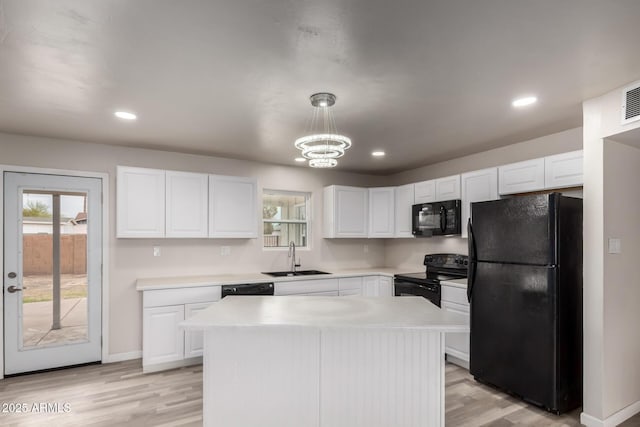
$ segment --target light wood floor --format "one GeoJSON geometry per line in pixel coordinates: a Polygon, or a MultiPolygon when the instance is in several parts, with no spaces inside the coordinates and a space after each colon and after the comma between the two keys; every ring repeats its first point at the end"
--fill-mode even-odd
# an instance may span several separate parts
{"type": "MultiPolygon", "coordinates": [[[[14,403],[25,404],[29,413],[12,413],[0,412],[0,426],[199,426],[202,422],[202,366],[197,366],[150,374],[142,374],[140,360],[101,365],[94,365],[16,377],[0,380],[0,405],[14,403]],[[33,404],[54,403],[48,410],[59,409],[60,413],[33,412],[33,404]],[[68,412],[64,412],[64,404],[68,404],[68,412]]],[[[446,427],[479,426],[506,427],[511,426],[579,426],[579,410],[559,417],[547,413],[475,382],[467,371],[447,363],[446,372],[446,427]]],[[[640,427],[640,414],[621,425],[625,427],[640,427]]]]}

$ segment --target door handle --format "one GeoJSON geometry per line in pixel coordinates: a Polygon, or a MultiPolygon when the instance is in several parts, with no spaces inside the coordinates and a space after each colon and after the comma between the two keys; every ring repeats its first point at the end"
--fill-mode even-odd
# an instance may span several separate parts
{"type": "Polygon", "coordinates": [[[19,288],[13,285],[12,285],[8,287],[7,290],[9,293],[13,293],[18,292],[23,290],[25,288],[19,288]]]}

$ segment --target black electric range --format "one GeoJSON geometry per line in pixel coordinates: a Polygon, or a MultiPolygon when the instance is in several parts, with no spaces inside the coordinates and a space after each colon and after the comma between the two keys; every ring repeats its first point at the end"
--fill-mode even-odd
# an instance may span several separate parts
{"type": "Polygon", "coordinates": [[[441,302],[441,281],[465,278],[467,277],[468,258],[466,255],[452,254],[426,254],[423,263],[427,269],[423,272],[415,273],[398,274],[394,276],[394,292],[396,296],[421,296],[429,300],[440,308],[441,302]]]}

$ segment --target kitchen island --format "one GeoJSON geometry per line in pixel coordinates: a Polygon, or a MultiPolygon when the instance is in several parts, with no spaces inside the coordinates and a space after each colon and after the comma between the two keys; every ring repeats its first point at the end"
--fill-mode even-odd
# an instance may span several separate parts
{"type": "Polygon", "coordinates": [[[203,417],[205,426],[246,427],[300,427],[444,426],[444,332],[468,332],[468,326],[461,316],[445,312],[421,297],[349,297],[343,298],[312,296],[237,296],[225,298],[181,324],[187,329],[204,330],[203,417]]]}

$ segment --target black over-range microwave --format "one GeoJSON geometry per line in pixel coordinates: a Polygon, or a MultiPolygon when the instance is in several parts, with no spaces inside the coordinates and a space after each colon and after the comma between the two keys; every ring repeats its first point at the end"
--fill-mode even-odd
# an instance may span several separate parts
{"type": "Polygon", "coordinates": [[[415,237],[427,237],[441,235],[461,235],[461,200],[450,200],[448,201],[426,203],[413,205],[412,210],[412,232],[415,237]]]}

